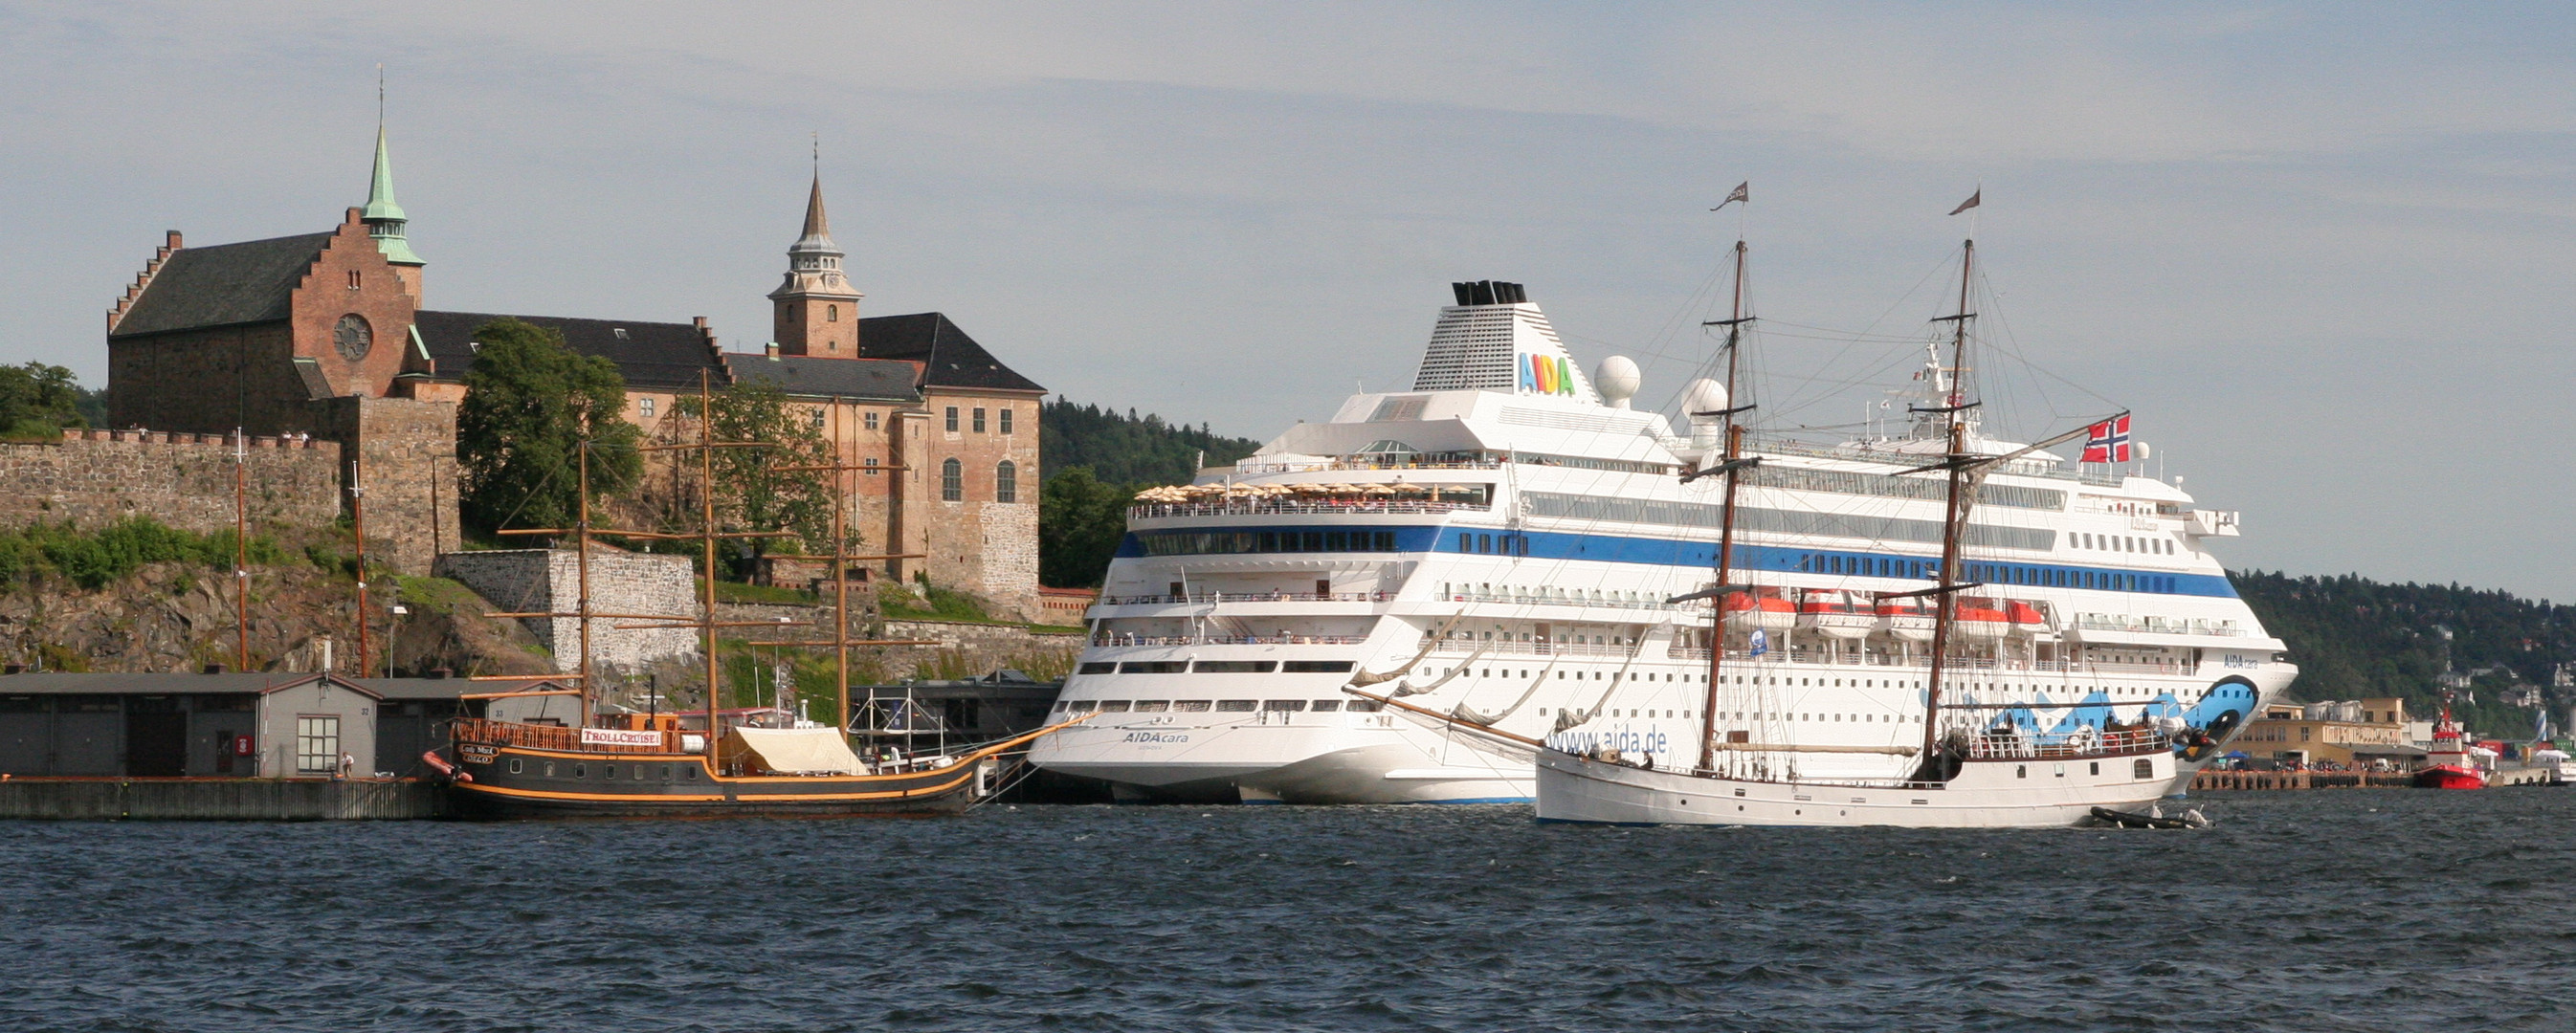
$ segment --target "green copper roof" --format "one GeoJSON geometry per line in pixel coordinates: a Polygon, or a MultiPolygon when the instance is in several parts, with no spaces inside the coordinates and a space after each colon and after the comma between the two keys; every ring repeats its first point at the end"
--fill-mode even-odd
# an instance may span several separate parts
{"type": "Polygon", "coordinates": [[[375,155],[370,193],[362,218],[371,221],[382,219],[402,220],[407,217],[394,198],[385,130],[380,125],[375,155]]]}
{"type": "Polygon", "coordinates": [[[407,216],[394,198],[386,133],[380,124],[372,175],[370,195],[361,217],[371,225],[371,235],[378,243],[380,250],[389,261],[399,264],[425,265],[409,246],[403,229],[407,216]]]}

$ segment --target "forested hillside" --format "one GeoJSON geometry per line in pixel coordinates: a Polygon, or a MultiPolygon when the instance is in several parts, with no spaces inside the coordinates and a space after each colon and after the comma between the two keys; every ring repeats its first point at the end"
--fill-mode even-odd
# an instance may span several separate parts
{"type": "Polygon", "coordinates": [[[2538,688],[2560,723],[2576,694],[2552,685],[2560,664],[2576,664],[2576,608],[2454,585],[2385,584],[2355,576],[2299,577],[2256,571],[2233,574],[2237,588],[2270,632],[2284,640],[2303,672],[2290,691],[2293,699],[2307,701],[2384,696],[2405,697],[2411,712],[2430,714],[2437,705],[2445,670],[2467,679],[2455,707],[2477,731],[2502,735],[2528,735],[2534,712],[2505,701],[2521,687],[2538,688]]]}
{"type": "Polygon", "coordinates": [[[1123,414],[1094,405],[1082,405],[1059,400],[1042,404],[1041,467],[1051,475],[1079,467],[1088,467],[1097,480],[1119,484],[1165,485],[1186,483],[1195,475],[1200,452],[1208,465],[1227,465],[1259,448],[1260,441],[1213,435],[1204,423],[1196,428],[1169,424],[1153,413],[1139,417],[1132,408],[1123,414]]]}
{"type": "Polygon", "coordinates": [[[1213,435],[1204,424],[1196,428],[1167,424],[1157,415],[1136,415],[1058,400],[1041,405],[1042,463],[1047,477],[1041,494],[1040,581],[1050,587],[1097,587],[1125,529],[1125,507],[1136,492],[1150,486],[1189,483],[1200,464],[1224,466],[1252,453],[1261,442],[1213,435]]]}

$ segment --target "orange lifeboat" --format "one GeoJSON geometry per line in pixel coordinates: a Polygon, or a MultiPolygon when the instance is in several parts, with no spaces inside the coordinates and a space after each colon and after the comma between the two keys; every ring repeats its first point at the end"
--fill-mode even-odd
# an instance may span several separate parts
{"type": "Polygon", "coordinates": [[[1992,639],[2001,637],[2011,630],[2012,618],[1993,599],[1966,597],[1959,598],[1953,608],[1953,629],[1961,635],[1971,639],[1992,639]]]}
{"type": "Polygon", "coordinates": [[[1916,642],[1929,642],[1933,636],[1935,618],[1920,596],[1896,599],[1880,599],[1875,606],[1875,620],[1893,636],[1901,640],[1916,642]]]}
{"type": "Polygon", "coordinates": [[[1768,631],[1786,631],[1796,626],[1798,619],[1797,606],[1784,597],[1778,588],[1758,587],[1745,592],[1732,593],[1724,597],[1723,610],[1727,624],[1735,626],[1757,628],[1768,631]]]}
{"type": "Polygon", "coordinates": [[[1836,638],[1857,639],[1866,637],[1878,622],[1877,615],[1856,602],[1853,593],[1839,590],[1809,590],[1801,593],[1796,624],[1836,638]]]}
{"type": "Polygon", "coordinates": [[[2020,600],[2008,600],[2004,606],[2014,631],[2022,633],[2037,633],[2047,631],[2049,626],[2047,618],[2037,606],[2020,600]]]}

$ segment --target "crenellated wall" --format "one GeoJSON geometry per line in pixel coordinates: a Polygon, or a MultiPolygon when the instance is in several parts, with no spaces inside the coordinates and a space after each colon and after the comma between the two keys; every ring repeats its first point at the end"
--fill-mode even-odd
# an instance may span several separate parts
{"type": "MultiPolygon", "coordinates": [[[[69,522],[88,530],[134,515],[148,516],[170,526],[201,533],[230,529],[236,520],[234,447],[216,435],[73,430],[56,442],[0,443],[0,526],[69,522]]],[[[339,515],[339,446],[328,441],[253,437],[243,452],[247,510],[252,523],[327,524],[339,515]]]]}

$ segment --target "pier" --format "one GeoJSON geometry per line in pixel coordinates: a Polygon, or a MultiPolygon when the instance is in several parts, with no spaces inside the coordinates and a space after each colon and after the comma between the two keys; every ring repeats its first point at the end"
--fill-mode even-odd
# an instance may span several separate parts
{"type": "Polygon", "coordinates": [[[419,779],[116,778],[34,777],[0,779],[0,819],[109,820],[250,820],[275,821],[428,819],[448,816],[447,798],[439,785],[419,779]]]}

